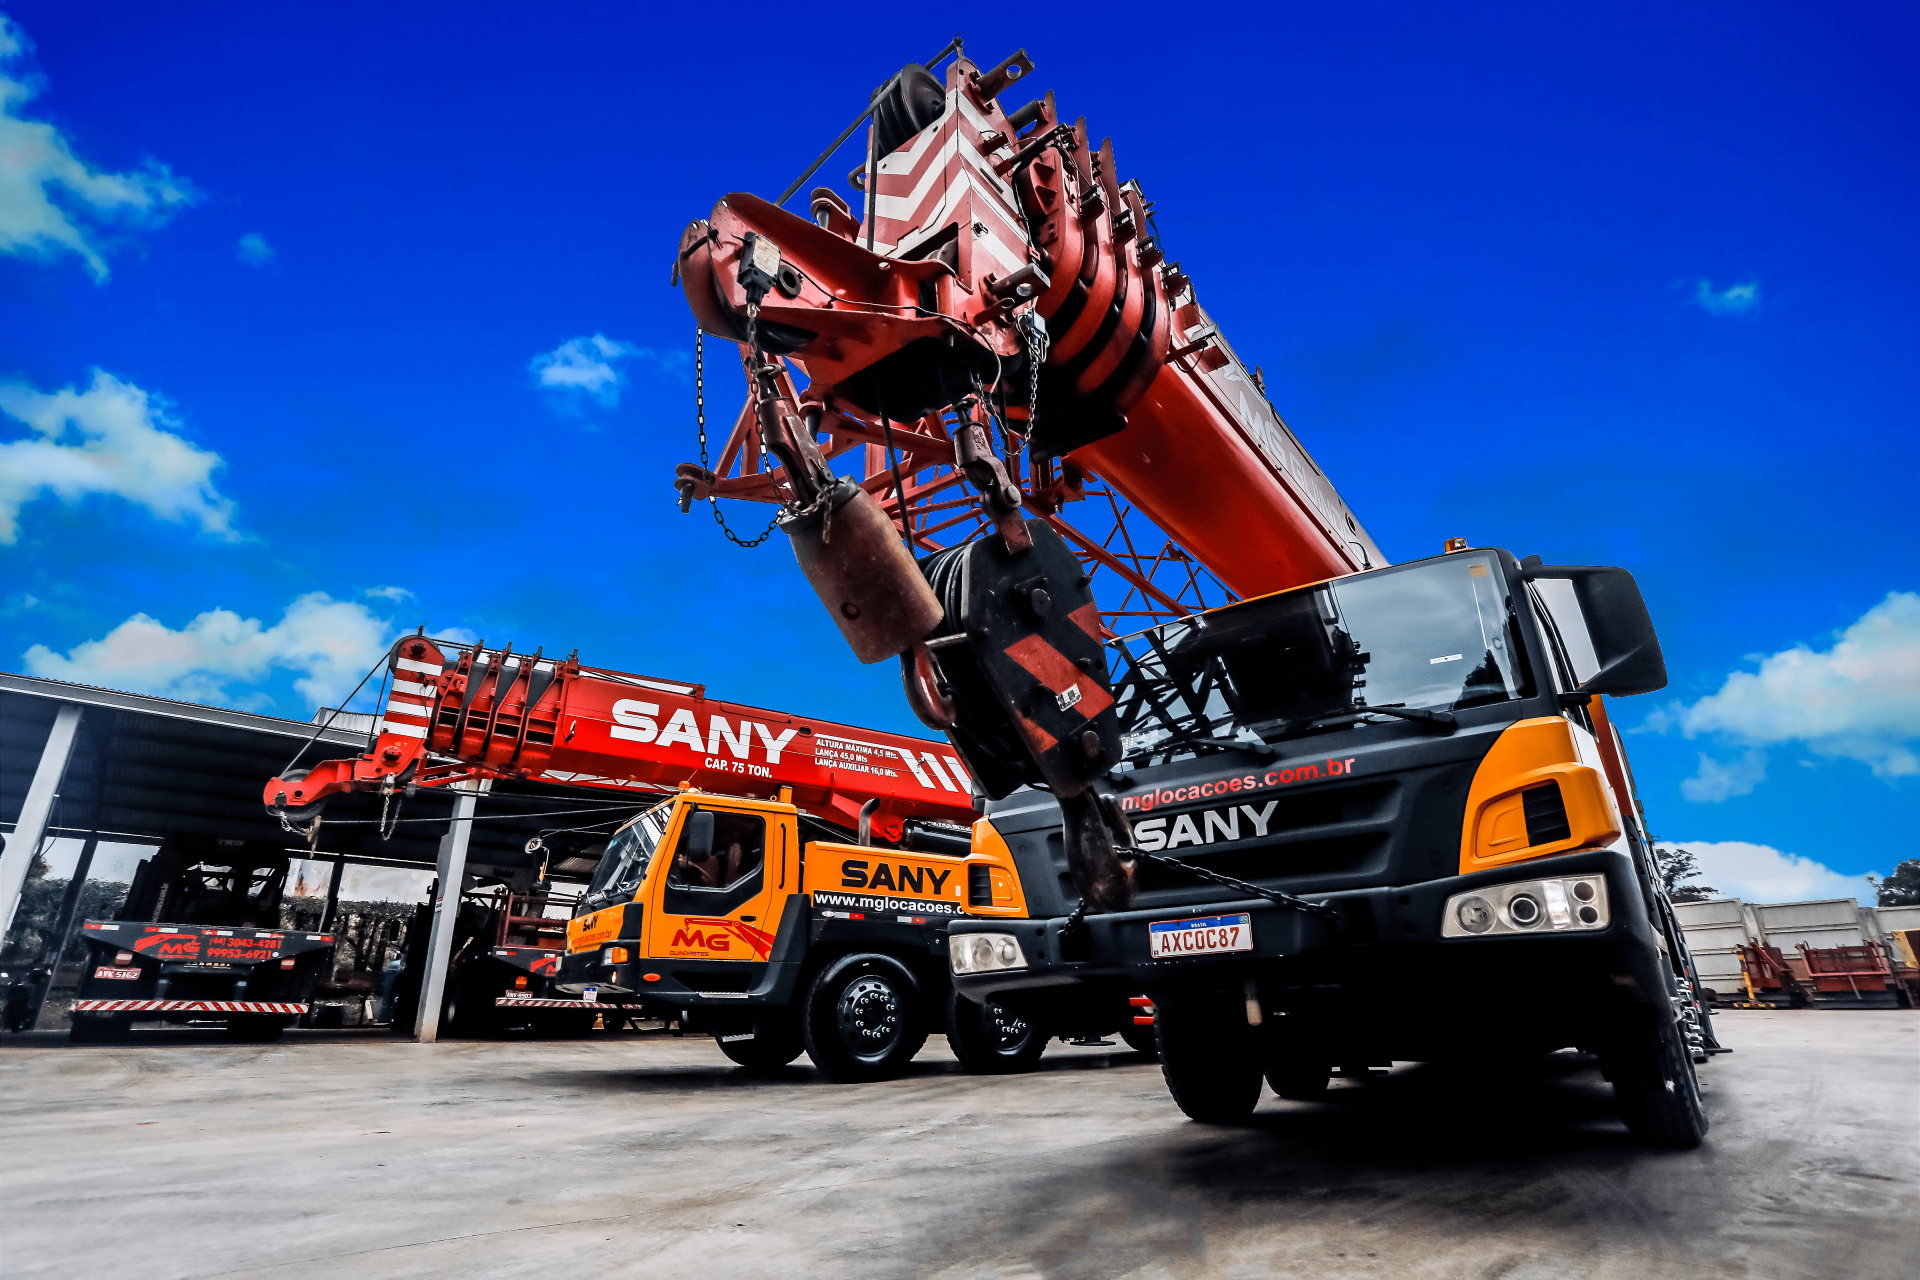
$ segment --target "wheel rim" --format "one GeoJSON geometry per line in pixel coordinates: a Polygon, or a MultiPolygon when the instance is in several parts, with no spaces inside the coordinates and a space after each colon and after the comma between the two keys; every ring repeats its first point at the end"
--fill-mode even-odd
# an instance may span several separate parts
{"type": "Polygon", "coordinates": [[[997,1054],[1013,1056],[1025,1047],[1032,1034],[1032,1027],[1026,1020],[1008,1012],[996,1003],[989,1002],[982,1009],[982,1021],[989,1047],[997,1054]]]}
{"type": "Polygon", "coordinates": [[[904,1004],[898,991],[885,979],[875,975],[864,975],[851,982],[843,989],[837,1005],[836,1020],[842,1041],[855,1057],[865,1061],[875,1061],[883,1058],[899,1044],[904,1033],[903,1018],[904,1004]]]}

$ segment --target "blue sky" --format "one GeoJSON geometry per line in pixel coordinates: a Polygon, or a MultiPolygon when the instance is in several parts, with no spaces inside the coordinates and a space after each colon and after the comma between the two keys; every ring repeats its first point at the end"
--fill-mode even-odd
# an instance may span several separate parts
{"type": "MultiPolygon", "coordinates": [[[[719,697],[910,729],[892,670],[854,664],[778,543],[745,553],[672,503],[671,466],[694,457],[690,315],[666,278],[679,230],[730,189],[777,194],[897,66],[937,50],[960,19],[825,23],[801,6],[713,18],[696,6],[115,5],[7,1],[0,237],[0,666],[300,715],[346,691],[394,629],[421,624],[708,685],[719,697]]],[[[1704,849],[1711,879],[1781,896],[1854,890],[1857,875],[1910,856],[1920,732],[1920,580],[1914,569],[1916,428],[1916,16],[1908,5],[1651,7],[1262,6],[1186,22],[1162,6],[965,23],[969,51],[985,65],[1024,45],[1067,115],[1084,114],[1154,201],[1169,248],[1293,427],[1395,560],[1432,554],[1450,534],[1564,562],[1622,564],[1638,574],[1663,637],[1672,687],[1618,707],[1658,835],[1704,849]]],[[[731,372],[714,392],[725,422],[740,396],[731,372]]]]}

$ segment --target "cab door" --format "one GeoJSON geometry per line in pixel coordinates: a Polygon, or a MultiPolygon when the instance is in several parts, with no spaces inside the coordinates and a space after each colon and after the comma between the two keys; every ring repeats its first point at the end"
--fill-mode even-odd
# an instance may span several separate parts
{"type": "Polygon", "coordinates": [[[684,806],[665,866],[653,877],[654,897],[644,953],[655,959],[752,963],[767,961],[777,922],[769,917],[770,907],[792,890],[775,888],[783,879],[790,886],[795,873],[787,864],[785,825],[777,813],[728,806],[725,802],[699,801],[684,806]]]}

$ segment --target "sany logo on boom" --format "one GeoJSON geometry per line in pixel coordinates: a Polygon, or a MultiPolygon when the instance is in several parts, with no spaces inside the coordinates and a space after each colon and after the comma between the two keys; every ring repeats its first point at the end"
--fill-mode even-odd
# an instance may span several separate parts
{"type": "Polygon", "coordinates": [[[671,713],[664,728],[657,721],[660,711],[659,704],[624,698],[613,704],[611,714],[617,723],[608,730],[614,738],[666,747],[682,742],[695,751],[717,756],[723,743],[731,757],[747,761],[756,745],[753,740],[756,732],[768,765],[778,765],[782,753],[797,735],[797,729],[788,728],[777,737],[763,723],[742,719],[737,731],[726,717],[712,714],[704,737],[690,709],[680,708],[671,713]]]}

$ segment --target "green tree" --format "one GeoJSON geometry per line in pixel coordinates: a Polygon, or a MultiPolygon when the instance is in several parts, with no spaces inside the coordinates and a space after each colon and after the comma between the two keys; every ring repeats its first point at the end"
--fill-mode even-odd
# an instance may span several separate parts
{"type": "Polygon", "coordinates": [[[1920,859],[1907,859],[1897,864],[1891,874],[1884,879],[1875,882],[1878,906],[1907,906],[1920,905],[1920,859]]]}
{"type": "Polygon", "coordinates": [[[1719,890],[1711,886],[1686,883],[1702,873],[1695,856],[1683,848],[1673,847],[1664,848],[1656,847],[1655,856],[1661,880],[1670,899],[1676,902],[1699,901],[1721,896],[1719,890]]]}

